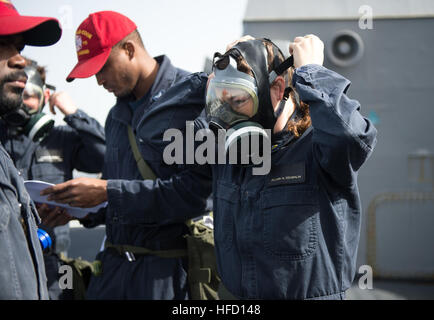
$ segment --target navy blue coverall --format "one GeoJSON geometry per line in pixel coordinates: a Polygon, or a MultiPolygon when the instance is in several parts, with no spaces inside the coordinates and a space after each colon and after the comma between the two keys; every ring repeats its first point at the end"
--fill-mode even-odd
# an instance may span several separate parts
{"type": "MultiPolygon", "coordinates": [[[[24,135],[15,134],[3,124],[0,128],[0,139],[13,161],[19,173],[24,180],[39,180],[56,184],[72,179],[74,169],[90,173],[98,173],[102,171],[105,149],[105,137],[103,127],[94,119],[81,110],[77,110],[75,113],[65,116],[64,121],[69,125],[63,126],[55,126],[43,140],[36,143],[24,135]]],[[[60,288],[58,282],[59,258],[54,254],[44,254],[44,259],[46,266],[50,299],[61,299],[67,297],[60,288]]],[[[55,252],[66,251],[69,243],[69,235],[60,239],[55,238],[55,252]]],[[[69,226],[62,226],[56,228],[64,230],[69,226]]],[[[51,233],[51,229],[41,226],[47,231],[51,233]]]]}
{"type": "Polygon", "coordinates": [[[23,180],[14,166],[12,160],[0,142],[0,267],[0,299],[24,299],[28,300],[41,299],[48,300],[47,281],[41,248],[37,234],[37,225],[40,221],[37,211],[24,186],[23,180]]]}
{"type": "Polygon", "coordinates": [[[342,299],[354,280],[362,210],[357,183],[358,170],[370,155],[376,143],[376,128],[360,114],[360,104],[346,95],[350,82],[338,74],[319,65],[307,65],[295,70],[292,82],[302,101],[308,104],[312,123],[311,127],[298,139],[284,143],[292,137],[289,133],[272,152],[271,172],[264,176],[253,176],[251,168],[242,168],[229,165],[213,167],[214,214],[216,250],[219,270],[223,283],[232,294],[242,299],[342,299]]]}
{"type": "Polygon", "coordinates": [[[17,168],[24,180],[41,180],[55,184],[64,182],[73,178],[73,169],[90,173],[97,173],[102,172],[105,150],[105,139],[104,128],[94,119],[81,110],[77,110],[75,113],[65,116],[64,120],[68,125],[53,127],[48,136],[38,143],[34,143],[26,135],[11,135],[3,124],[0,136],[1,140],[5,148],[11,156],[17,168]]]}
{"type": "MultiPolygon", "coordinates": [[[[182,166],[165,164],[163,160],[163,151],[168,142],[163,141],[164,132],[171,128],[184,129],[186,120],[194,120],[202,110],[206,76],[199,74],[190,74],[173,66],[167,57],[161,56],[156,58],[160,66],[155,81],[146,95],[137,101],[131,97],[119,99],[110,112],[105,125],[107,145],[103,178],[107,179],[108,207],[88,216],[88,221],[82,221],[86,227],[92,227],[105,222],[107,241],[115,245],[128,245],[155,250],[185,249],[186,244],[183,236],[187,231],[184,221],[204,213],[208,194],[203,195],[202,186],[202,175],[182,166]],[[143,135],[136,141],[144,159],[159,178],[155,181],[143,179],[139,171],[128,140],[127,126],[131,125],[134,132],[140,120],[143,125],[143,135]],[[163,192],[174,193],[173,188],[191,190],[191,194],[185,195],[187,203],[181,201],[175,197],[167,198],[163,196],[164,201],[176,211],[176,215],[170,215],[156,198],[163,192]],[[164,217],[157,223],[146,219],[151,216],[164,217]],[[170,177],[179,173],[174,187],[170,182],[170,177]],[[183,77],[186,80],[177,85],[183,77]],[[171,186],[166,190],[166,184],[171,186]]],[[[121,255],[112,248],[107,248],[96,257],[102,262],[102,274],[91,278],[87,294],[88,299],[188,299],[185,258],[163,258],[153,255],[135,255],[135,261],[129,261],[125,255],[121,255]]],[[[205,189],[210,189],[210,182],[208,178],[205,182],[205,189]]]]}

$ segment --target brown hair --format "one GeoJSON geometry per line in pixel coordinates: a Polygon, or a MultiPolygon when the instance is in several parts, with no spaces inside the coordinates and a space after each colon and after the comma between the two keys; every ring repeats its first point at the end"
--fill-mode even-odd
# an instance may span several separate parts
{"type": "MultiPolygon", "coordinates": [[[[300,137],[311,125],[311,120],[309,112],[309,105],[301,101],[297,104],[295,89],[292,85],[292,79],[294,71],[294,67],[291,67],[282,74],[286,80],[289,86],[293,89],[289,95],[297,110],[298,108],[299,117],[294,120],[290,120],[287,125],[287,130],[293,133],[296,138],[300,137]]],[[[276,59],[273,50],[273,43],[264,39],[262,41],[267,50],[268,72],[271,72],[276,65],[274,65],[276,62],[280,64],[285,60],[284,56],[279,52],[276,59]]],[[[253,77],[253,73],[251,68],[247,62],[244,58],[240,56],[237,62],[237,69],[242,72],[249,74],[253,77]]]]}
{"type": "Polygon", "coordinates": [[[298,105],[295,97],[296,93],[295,89],[292,85],[292,80],[294,69],[292,66],[289,70],[290,87],[293,89],[290,94],[290,97],[296,107],[296,111],[298,111],[299,117],[294,120],[290,120],[287,125],[287,130],[293,133],[296,138],[300,137],[311,125],[311,119],[309,111],[309,105],[300,100],[298,105]]]}

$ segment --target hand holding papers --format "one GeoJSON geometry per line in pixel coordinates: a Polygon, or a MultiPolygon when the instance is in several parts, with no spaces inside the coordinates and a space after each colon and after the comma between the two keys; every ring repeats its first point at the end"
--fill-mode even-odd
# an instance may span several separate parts
{"type": "Polygon", "coordinates": [[[25,181],[24,183],[29,194],[32,199],[35,203],[44,203],[49,205],[58,207],[65,208],[68,214],[77,218],[81,218],[85,217],[88,213],[97,211],[101,208],[106,206],[108,202],[104,202],[96,206],[89,208],[82,208],[70,206],[69,204],[61,203],[53,201],[48,200],[48,195],[40,195],[41,191],[45,189],[55,185],[42,181],[32,180],[30,181],[25,181]]]}

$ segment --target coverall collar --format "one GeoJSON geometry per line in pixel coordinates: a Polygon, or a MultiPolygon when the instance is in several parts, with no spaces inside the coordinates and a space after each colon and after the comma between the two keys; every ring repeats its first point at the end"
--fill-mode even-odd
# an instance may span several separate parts
{"type": "Polygon", "coordinates": [[[156,60],[159,65],[159,69],[154,82],[146,94],[137,101],[143,102],[133,112],[128,104],[136,100],[133,95],[118,99],[116,104],[113,108],[113,118],[127,125],[133,125],[137,123],[146,108],[152,103],[151,99],[154,100],[158,99],[163,93],[163,89],[166,88],[168,83],[173,83],[176,76],[176,70],[167,56],[164,55],[155,57],[156,60]]]}

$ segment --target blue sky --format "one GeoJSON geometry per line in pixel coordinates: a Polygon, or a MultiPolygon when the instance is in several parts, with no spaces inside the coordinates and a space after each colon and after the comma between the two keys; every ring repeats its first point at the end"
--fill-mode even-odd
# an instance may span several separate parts
{"type": "MultiPolygon", "coordinates": [[[[53,84],[60,90],[67,91],[76,102],[78,106],[103,123],[109,110],[115,102],[114,96],[98,86],[94,77],[87,79],[79,79],[67,84],[65,79],[77,61],[74,35],[77,27],[90,13],[103,10],[110,10],[117,11],[131,18],[137,25],[148,51],[155,56],[162,54],[168,55],[174,65],[193,72],[202,70],[206,57],[211,57],[215,51],[224,51],[226,45],[242,35],[242,21],[245,11],[247,0],[222,0],[218,1],[204,0],[160,0],[156,1],[142,0],[125,0],[121,1],[107,0],[60,0],[44,0],[40,1],[18,0],[12,0],[20,15],[51,16],[58,18],[61,22],[63,27],[63,34],[61,39],[56,45],[44,48],[34,47],[25,47],[23,54],[37,61],[48,69],[47,82],[53,84]]],[[[58,122],[63,118],[58,115],[55,120],[58,122]]]]}

